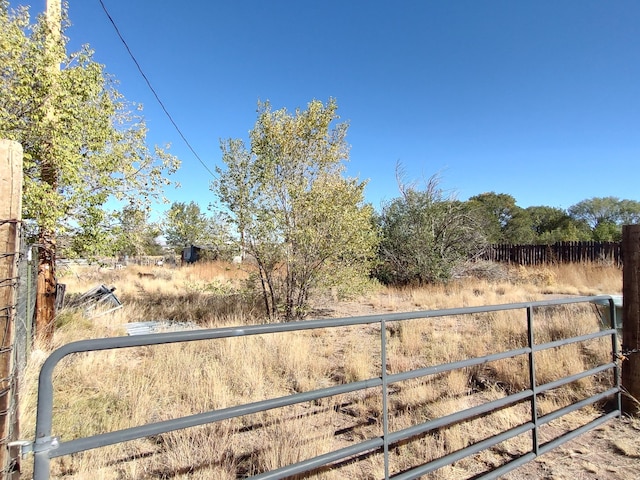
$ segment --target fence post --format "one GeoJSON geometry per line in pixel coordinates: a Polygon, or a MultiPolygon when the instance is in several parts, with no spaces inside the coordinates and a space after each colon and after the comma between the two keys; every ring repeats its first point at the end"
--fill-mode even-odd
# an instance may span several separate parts
{"type": "Polygon", "coordinates": [[[623,225],[623,234],[622,250],[623,258],[623,328],[622,351],[626,358],[622,365],[622,385],[631,397],[623,397],[623,412],[630,414],[640,414],[640,270],[640,225],[623,225]]]}
{"type": "Polygon", "coordinates": [[[15,141],[0,140],[0,337],[0,468],[4,478],[12,478],[10,471],[14,469],[10,464],[10,457],[7,444],[18,437],[18,427],[13,400],[17,387],[17,380],[14,375],[14,323],[16,308],[17,265],[20,242],[21,210],[22,206],[23,154],[22,146],[15,141]]]}

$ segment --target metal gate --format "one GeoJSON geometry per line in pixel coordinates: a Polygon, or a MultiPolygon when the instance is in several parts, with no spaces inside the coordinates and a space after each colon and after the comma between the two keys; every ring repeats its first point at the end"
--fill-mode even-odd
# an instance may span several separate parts
{"type": "Polygon", "coordinates": [[[280,479],[312,471],[369,452],[382,452],[384,456],[385,479],[414,479],[526,432],[531,432],[532,443],[530,451],[477,478],[494,479],[534,459],[538,456],[621,414],[621,393],[616,330],[616,312],[613,299],[609,296],[592,296],[525,303],[414,312],[273,324],[244,326],[79,341],[68,344],[54,351],[42,366],[39,379],[35,440],[21,443],[22,454],[34,453],[34,480],[48,479],[51,459],[87,450],[254,413],[380,386],[382,397],[382,435],[297,463],[251,477],[255,479],[280,479]],[[54,368],[66,356],[75,353],[255,335],[267,335],[276,333],[372,324],[380,326],[381,370],[379,376],[368,379],[207,412],[67,441],[54,437],[52,431],[53,391],[52,376],[54,368]],[[526,316],[528,345],[522,348],[393,374],[387,373],[387,329],[392,323],[424,318],[434,319],[455,315],[468,315],[498,311],[512,311],[526,316]],[[528,358],[529,387],[517,393],[397,431],[389,431],[389,385],[406,380],[423,378],[436,374],[479,365],[516,356],[528,358]],[[391,476],[389,472],[389,451],[394,445],[436,429],[488,414],[521,402],[530,402],[531,417],[524,419],[522,424],[430,462],[391,476]],[[536,345],[534,337],[534,310],[559,305],[608,302],[610,325],[592,333],[536,345]],[[609,336],[611,340],[611,361],[594,368],[541,385],[536,382],[535,352],[609,336]],[[589,376],[602,375],[606,371],[612,376],[611,388],[540,417],[536,404],[540,394],[589,376]],[[538,430],[541,426],[583,407],[612,398],[614,406],[594,420],[547,443],[539,442],[538,430]]]}

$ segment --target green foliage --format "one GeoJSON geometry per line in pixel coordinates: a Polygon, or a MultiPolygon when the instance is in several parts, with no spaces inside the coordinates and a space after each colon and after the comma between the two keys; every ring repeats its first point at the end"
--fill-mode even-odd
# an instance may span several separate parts
{"type": "Polygon", "coordinates": [[[167,240],[168,245],[172,247],[176,253],[180,253],[184,248],[193,245],[207,247],[201,253],[200,260],[214,260],[219,258],[230,260],[237,254],[237,247],[230,232],[230,227],[226,217],[219,215],[208,217],[194,201],[188,203],[174,202],[165,214],[162,224],[162,228],[167,240]]]}
{"type": "Polygon", "coordinates": [[[569,208],[569,214],[575,219],[586,222],[592,229],[596,228],[600,223],[606,223],[617,224],[620,217],[620,201],[615,197],[605,197],[603,198],[593,198],[579,202],[569,208]]]}
{"type": "Polygon", "coordinates": [[[572,206],[568,209],[569,215],[577,221],[582,222],[590,227],[592,234],[592,239],[598,241],[621,241],[622,231],[621,225],[626,224],[635,224],[640,222],[640,202],[631,200],[621,200],[616,197],[593,197],[593,198],[582,201],[572,206]]]}
{"type": "Polygon", "coordinates": [[[490,243],[511,243],[512,238],[509,238],[509,224],[520,210],[516,205],[515,197],[507,194],[498,194],[494,192],[487,192],[469,198],[468,204],[474,211],[482,225],[482,229],[490,243]]]}
{"type": "Polygon", "coordinates": [[[610,221],[604,221],[597,224],[592,233],[593,239],[594,241],[603,242],[620,242],[622,239],[622,235],[621,226],[617,225],[610,221]]]}
{"type": "Polygon", "coordinates": [[[380,263],[376,271],[377,278],[385,284],[423,284],[448,280],[456,266],[481,252],[486,245],[486,240],[478,227],[477,220],[469,206],[452,198],[447,197],[439,185],[439,177],[433,176],[428,181],[424,189],[420,190],[413,185],[406,185],[399,179],[401,195],[384,206],[378,220],[382,237],[379,252],[380,263]]]}
{"type": "MultiPolygon", "coordinates": [[[[574,219],[563,209],[545,206],[533,206],[525,209],[529,216],[531,224],[535,237],[532,243],[543,244],[551,244],[563,241],[584,241],[592,239],[589,229],[581,222],[574,219]]],[[[521,241],[516,243],[525,243],[521,241]]]]}
{"type": "Polygon", "coordinates": [[[587,222],[588,214],[584,212],[583,204],[574,212],[546,206],[534,206],[523,209],[517,206],[515,198],[507,194],[498,194],[490,192],[471,197],[467,203],[478,216],[483,230],[491,243],[524,244],[549,244],[564,241],[576,241],[597,240],[587,222]]]}
{"type": "Polygon", "coordinates": [[[235,225],[239,234],[240,252],[244,258],[246,244],[245,239],[246,232],[251,222],[251,204],[256,198],[256,190],[257,172],[253,173],[253,158],[246,148],[243,141],[239,139],[230,139],[219,142],[222,153],[222,158],[227,167],[224,174],[221,168],[216,168],[216,172],[220,175],[225,175],[216,182],[212,182],[211,189],[217,192],[222,202],[231,214],[230,218],[235,225]]]}
{"type": "Polygon", "coordinates": [[[618,224],[622,225],[627,224],[636,224],[640,223],[640,202],[638,201],[623,199],[618,202],[618,224]]]}
{"type": "Polygon", "coordinates": [[[297,109],[293,115],[284,109],[273,111],[268,103],[259,104],[257,122],[250,134],[252,150],[248,151],[241,140],[226,140],[221,146],[226,169],[217,169],[219,179],[212,186],[238,230],[242,252],[256,261],[259,271],[257,281],[262,293],[266,312],[271,317],[282,316],[286,320],[301,318],[306,314],[312,291],[345,283],[353,284],[367,277],[377,243],[377,236],[371,220],[373,213],[372,207],[363,203],[365,182],[343,178],[343,162],[348,158],[348,147],[345,141],[347,124],[331,125],[337,118],[337,104],[331,99],[326,106],[314,99],[305,110],[297,109]]]}
{"type": "Polygon", "coordinates": [[[91,207],[81,214],[83,218],[78,219],[78,226],[74,228],[73,232],[69,237],[69,243],[60,245],[60,249],[65,257],[95,259],[101,256],[113,256],[117,254],[119,245],[115,238],[119,231],[118,227],[113,228],[112,225],[115,220],[115,215],[106,215],[101,212],[99,207],[91,207]]]}
{"type": "Polygon", "coordinates": [[[201,212],[199,205],[192,200],[190,203],[174,202],[166,213],[163,223],[163,228],[167,241],[168,245],[174,248],[176,252],[180,252],[182,249],[191,245],[200,245],[207,242],[206,233],[208,222],[205,214],[201,212]]]}
{"type": "Polygon", "coordinates": [[[105,73],[103,66],[94,61],[88,47],[71,54],[65,53],[66,40],[63,35],[58,42],[42,16],[32,24],[27,7],[9,10],[7,1],[3,1],[0,6],[0,137],[18,141],[24,148],[24,218],[33,221],[41,232],[82,236],[74,245],[83,245],[95,253],[109,247],[110,236],[104,233],[109,226],[109,214],[103,207],[108,200],[114,198],[140,209],[159,197],[163,186],[168,184],[167,175],[175,171],[178,165],[177,160],[160,149],[151,150],[145,145],[146,127],[135,105],[128,105],[116,88],[115,81],[105,73]]]}
{"type": "Polygon", "coordinates": [[[158,226],[150,223],[148,211],[130,205],[123,208],[117,215],[118,223],[117,227],[111,231],[115,234],[116,240],[114,246],[117,254],[122,255],[136,256],[147,255],[160,255],[162,252],[161,246],[156,242],[156,238],[160,235],[160,230],[158,226]]]}
{"type": "Polygon", "coordinates": [[[502,229],[502,237],[504,242],[515,244],[532,244],[536,243],[536,235],[534,229],[532,226],[532,220],[528,211],[516,206],[510,218],[502,229]]]}

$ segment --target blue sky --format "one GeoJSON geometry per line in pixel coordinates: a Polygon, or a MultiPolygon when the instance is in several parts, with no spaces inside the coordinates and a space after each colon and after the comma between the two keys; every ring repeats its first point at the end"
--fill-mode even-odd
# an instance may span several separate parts
{"type": "MultiPolygon", "coordinates": [[[[512,194],[519,206],[544,205],[565,208],[587,198],[609,196],[640,200],[640,1],[598,1],[584,0],[488,1],[242,0],[174,2],[102,0],[170,114],[210,170],[220,163],[220,138],[245,138],[255,122],[257,100],[269,100],[274,109],[304,107],[310,100],[336,98],[341,120],[349,122],[350,159],[346,174],[369,180],[365,198],[375,206],[399,196],[394,173],[396,162],[402,162],[408,180],[426,178],[440,171],[443,187],[463,199],[488,191],[512,194]]],[[[183,187],[165,192],[171,201],[196,201],[204,207],[214,199],[208,187],[211,177],[185,145],[153,97],[108,20],[98,0],[69,0],[71,49],[88,42],[95,51],[95,56],[120,82],[120,91],[130,100],[144,104],[150,143],[172,143],[171,151],[183,161],[177,179],[183,187]]],[[[32,13],[44,11],[44,1],[32,1],[32,13]]]]}

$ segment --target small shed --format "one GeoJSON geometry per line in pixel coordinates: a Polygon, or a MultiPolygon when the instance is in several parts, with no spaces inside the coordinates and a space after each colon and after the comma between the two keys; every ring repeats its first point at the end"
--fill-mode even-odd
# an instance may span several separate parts
{"type": "Polygon", "coordinates": [[[186,263],[189,264],[197,262],[199,259],[202,248],[194,245],[184,248],[182,252],[181,263],[184,264],[186,263]]]}

